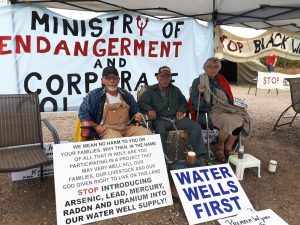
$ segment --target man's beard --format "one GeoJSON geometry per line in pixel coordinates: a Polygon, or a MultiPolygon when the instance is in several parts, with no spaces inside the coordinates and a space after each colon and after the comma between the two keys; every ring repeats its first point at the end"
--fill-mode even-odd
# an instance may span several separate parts
{"type": "Polygon", "coordinates": [[[105,88],[107,88],[107,90],[111,91],[115,91],[119,88],[116,86],[109,86],[109,85],[105,88]]]}

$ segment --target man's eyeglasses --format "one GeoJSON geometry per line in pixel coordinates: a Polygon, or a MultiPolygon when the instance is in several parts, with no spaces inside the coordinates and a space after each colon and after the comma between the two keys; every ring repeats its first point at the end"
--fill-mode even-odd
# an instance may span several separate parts
{"type": "Polygon", "coordinates": [[[219,69],[219,66],[217,65],[207,65],[206,68],[211,69],[219,69]]]}

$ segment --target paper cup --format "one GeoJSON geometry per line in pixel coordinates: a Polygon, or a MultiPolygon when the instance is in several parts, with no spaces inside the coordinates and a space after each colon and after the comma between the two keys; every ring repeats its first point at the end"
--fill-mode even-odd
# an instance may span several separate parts
{"type": "Polygon", "coordinates": [[[276,171],[277,165],[277,161],[273,160],[270,160],[268,170],[270,173],[275,173],[276,171]]]}
{"type": "Polygon", "coordinates": [[[189,153],[188,151],[186,162],[187,165],[190,166],[194,165],[196,162],[196,153],[191,151],[189,153]]]}

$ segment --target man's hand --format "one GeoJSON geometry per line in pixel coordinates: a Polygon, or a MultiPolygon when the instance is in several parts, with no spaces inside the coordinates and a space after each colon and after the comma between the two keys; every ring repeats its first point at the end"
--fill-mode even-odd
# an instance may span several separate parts
{"type": "Polygon", "coordinates": [[[183,113],[179,111],[177,111],[176,114],[176,118],[177,120],[181,120],[184,116],[184,113],[183,113]]]}
{"type": "Polygon", "coordinates": [[[156,111],[154,110],[149,110],[147,113],[147,114],[150,120],[151,119],[155,119],[156,117],[156,111]]]}
{"type": "Polygon", "coordinates": [[[143,115],[142,114],[138,112],[138,114],[137,112],[134,116],[134,120],[138,122],[142,122],[143,120],[143,115]]]}
{"type": "Polygon", "coordinates": [[[94,127],[98,135],[101,135],[103,133],[105,133],[103,132],[107,129],[103,126],[101,125],[97,125],[99,126],[94,127]]]}
{"type": "Polygon", "coordinates": [[[198,89],[200,93],[204,93],[206,89],[206,85],[204,83],[200,83],[198,86],[198,89]]]}

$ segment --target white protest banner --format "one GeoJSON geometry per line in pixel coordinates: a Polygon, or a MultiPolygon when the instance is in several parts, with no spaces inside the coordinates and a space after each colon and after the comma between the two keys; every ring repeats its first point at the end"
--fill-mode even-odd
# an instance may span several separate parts
{"type": "Polygon", "coordinates": [[[234,217],[227,218],[218,220],[218,222],[222,225],[289,225],[286,222],[270,209],[266,209],[268,210],[259,211],[249,212],[242,213],[234,217]]]}
{"type": "Polygon", "coordinates": [[[171,171],[172,176],[186,215],[189,224],[197,224],[230,216],[235,215],[241,210],[245,208],[253,208],[245,193],[237,179],[229,164],[221,164],[223,165],[218,165],[202,167],[197,167],[188,169],[176,170],[171,171]]]}
{"type": "Polygon", "coordinates": [[[115,217],[143,211],[166,206],[173,204],[167,172],[163,152],[159,135],[149,135],[124,138],[107,139],[103,140],[54,145],[53,149],[55,182],[57,221],[57,225],[68,224],[84,224],[115,217]]]}
{"type": "Polygon", "coordinates": [[[157,83],[155,75],[160,66],[166,65],[171,68],[174,84],[180,87],[183,93],[187,98],[193,79],[203,72],[203,64],[207,58],[213,56],[213,28],[212,24],[205,26],[198,23],[195,19],[186,18],[163,21],[145,17],[135,13],[123,11],[104,14],[88,20],[76,20],[62,16],[44,8],[36,7],[32,4],[28,5],[19,4],[0,8],[0,70],[1,78],[6,81],[0,83],[0,94],[15,93],[28,93],[35,92],[39,93],[41,111],[64,111],[77,110],[83,98],[90,90],[100,87],[103,68],[109,65],[113,65],[118,69],[120,76],[120,87],[126,89],[134,95],[140,85],[151,85],[157,83]]]}
{"type": "Polygon", "coordinates": [[[258,36],[253,38],[245,38],[239,37],[223,29],[220,26],[216,26],[215,31],[215,55],[220,58],[224,58],[231,61],[238,62],[248,62],[268,55],[272,53],[284,58],[288,58],[294,60],[299,59],[300,53],[300,35],[297,33],[292,33],[284,29],[276,28],[270,29],[258,36]]]}
{"type": "MultiPolygon", "coordinates": [[[[36,168],[35,168],[23,171],[11,173],[12,181],[24,180],[26,179],[39,178],[40,176],[40,171],[41,173],[40,167],[36,168]]],[[[53,157],[53,142],[49,143],[43,143],[43,149],[47,155],[49,159],[52,159],[53,157]]],[[[53,164],[49,164],[51,165],[47,165],[43,166],[43,176],[52,176],[54,175],[53,164]]],[[[68,141],[61,141],[61,143],[65,143],[68,141]]]]}
{"type": "Polygon", "coordinates": [[[272,72],[258,72],[257,84],[257,88],[264,89],[289,89],[289,82],[286,80],[284,79],[289,78],[299,78],[300,76],[300,74],[296,75],[288,75],[280,73],[272,72]]]}

